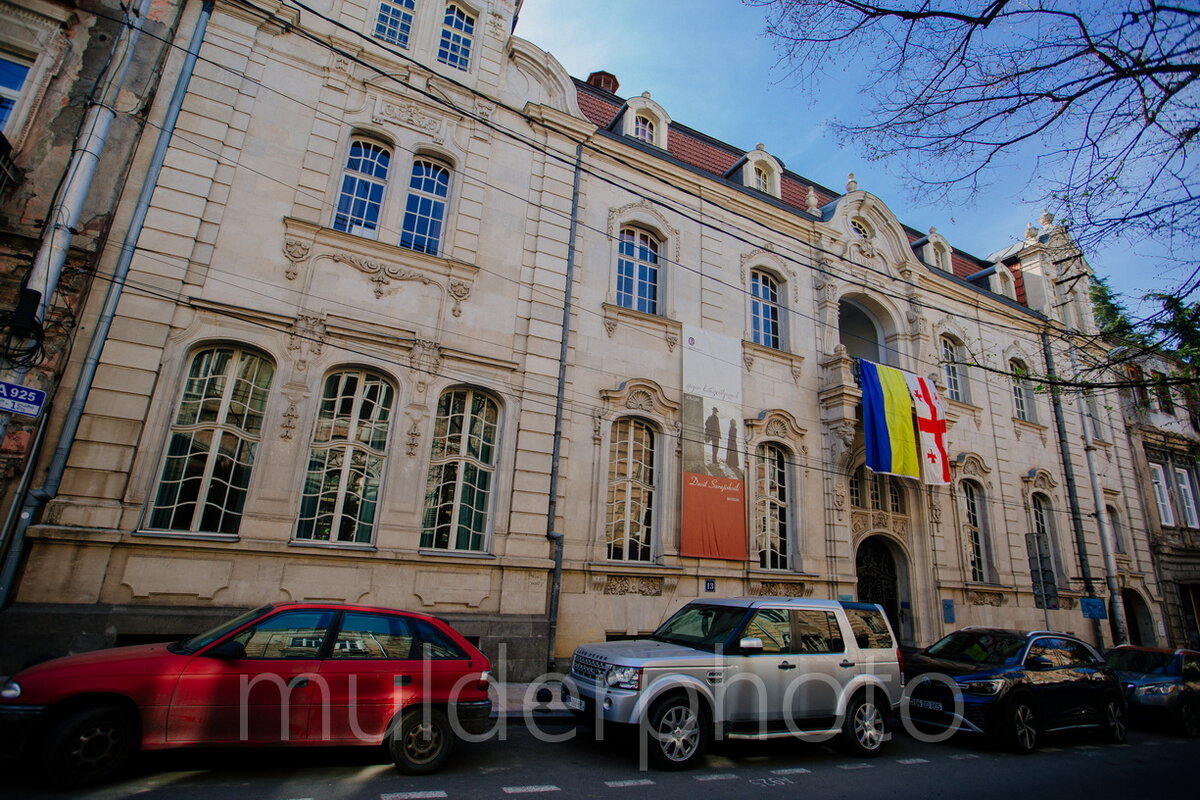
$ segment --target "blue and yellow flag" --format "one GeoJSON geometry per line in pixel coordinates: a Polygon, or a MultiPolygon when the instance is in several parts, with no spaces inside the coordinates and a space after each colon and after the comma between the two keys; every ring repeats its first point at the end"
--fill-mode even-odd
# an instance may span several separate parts
{"type": "Polygon", "coordinates": [[[919,474],[912,401],[904,371],[859,359],[863,399],[863,413],[866,454],[866,465],[875,472],[894,474],[917,478],[919,474]]]}

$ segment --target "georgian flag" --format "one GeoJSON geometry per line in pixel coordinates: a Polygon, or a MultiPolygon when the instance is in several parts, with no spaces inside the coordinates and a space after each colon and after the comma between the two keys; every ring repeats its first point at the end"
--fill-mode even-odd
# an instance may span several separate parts
{"type": "Polygon", "coordinates": [[[923,479],[926,484],[949,484],[951,479],[945,440],[947,423],[943,405],[935,386],[928,380],[911,373],[904,374],[914,402],[919,436],[919,454],[923,479]]]}

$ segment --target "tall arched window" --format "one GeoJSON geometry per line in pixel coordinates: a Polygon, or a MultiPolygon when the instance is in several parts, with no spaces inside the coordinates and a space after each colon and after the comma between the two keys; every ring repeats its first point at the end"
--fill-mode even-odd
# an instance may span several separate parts
{"type": "Polygon", "coordinates": [[[395,391],[381,376],[360,369],[330,374],[325,381],[311,446],[296,532],[296,539],[330,542],[369,544],[372,540],[395,391]]]}
{"type": "Polygon", "coordinates": [[[770,274],[761,270],[752,270],[751,275],[751,311],[752,335],[754,343],[777,349],[781,347],[780,283],[770,274]]]}
{"type": "Polygon", "coordinates": [[[1035,594],[1035,605],[1039,608],[1058,608],[1057,577],[1055,566],[1054,531],[1053,509],[1048,498],[1040,494],[1034,494],[1031,499],[1034,534],[1027,539],[1027,544],[1031,573],[1035,594]]]}
{"type": "Polygon", "coordinates": [[[982,487],[972,481],[963,481],[960,485],[963,502],[964,522],[964,536],[969,562],[970,581],[978,582],[987,582],[989,573],[987,547],[986,508],[985,497],[982,487]]]}
{"type": "Polygon", "coordinates": [[[445,391],[440,398],[432,443],[420,547],[436,549],[481,552],[485,550],[496,466],[500,410],[497,401],[482,391],[464,387],[445,391]]]}
{"type": "Polygon", "coordinates": [[[947,398],[960,402],[967,402],[967,383],[965,361],[963,349],[959,343],[949,336],[941,336],[941,350],[947,398]]]}
{"type": "Polygon", "coordinates": [[[1011,375],[1014,407],[1014,416],[1018,419],[1031,422],[1035,420],[1032,387],[1027,377],[1029,373],[1028,367],[1021,361],[1013,358],[1009,363],[1009,370],[1011,375]]]}
{"type": "Polygon", "coordinates": [[[767,442],[756,449],[755,467],[754,550],[758,555],[759,566],[764,569],[788,569],[790,565],[790,549],[789,545],[791,489],[788,453],[782,446],[767,442]]]}
{"type": "Polygon", "coordinates": [[[439,252],[443,231],[450,180],[450,170],[440,163],[425,157],[418,157],[413,164],[400,237],[400,246],[420,252],[434,254],[439,252]]]}
{"type": "Polygon", "coordinates": [[[469,70],[475,22],[475,17],[457,5],[451,2],[446,8],[437,57],[439,61],[460,70],[469,70]]]}
{"type": "Polygon", "coordinates": [[[359,139],[351,142],[350,149],[343,176],[332,227],[339,230],[370,238],[377,237],[380,215],[391,156],[390,150],[374,142],[359,139]]]}
{"type": "Polygon", "coordinates": [[[647,561],[652,560],[656,483],[656,436],[652,427],[640,419],[625,417],[613,422],[610,448],[606,508],[607,557],[612,560],[647,561]]]}
{"type": "Polygon", "coordinates": [[[1122,554],[1126,553],[1126,547],[1119,515],[1115,506],[1111,505],[1106,505],[1106,513],[1108,522],[1112,532],[1114,552],[1122,554]]]}
{"type": "Polygon", "coordinates": [[[659,278],[659,240],[647,231],[637,228],[627,227],[621,229],[617,265],[617,305],[650,314],[658,314],[659,278]]]}
{"type": "Polygon", "coordinates": [[[237,535],[262,427],[263,416],[273,376],[273,365],[260,355],[234,347],[214,347],[197,352],[192,358],[170,435],[167,451],[148,525],[159,530],[237,535]]]}

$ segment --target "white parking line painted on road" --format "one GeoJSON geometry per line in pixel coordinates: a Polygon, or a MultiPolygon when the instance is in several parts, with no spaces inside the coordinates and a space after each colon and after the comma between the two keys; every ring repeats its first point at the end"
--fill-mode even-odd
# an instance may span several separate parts
{"type": "Polygon", "coordinates": [[[898,759],[897,763],[904,765],[911,765],[924,764],[931,763],[927,760],[922,758],[908,758],[906,759],[898,759]]]}
{"type": "Polygon", "coordinates": [[[1159,742],[1151,741],[1147,741],[1142,743],[1144,746],[1148,746],[1155,747],[1159,746],[1161,744],[1159,742]]]}
{"type": "Polygon", "coordinates": [[[873,768],[874,764],[864,763],[852,763],[850,764],[842,764],[838,765],[838,769],[848,770],[852,770],[873,768]]]}
{"type": "Polygon", "coordinates": [[[434,800],[448,797],[447,793],[443,791],[413,791],[415,792],[386,793],[380,795],[380,800],[434,800]]]}
{"type": "Polygon", "coordinates": [[[631,780],[605,781],[605,786],[612,788],[623,788],[655,785],[654,781],[646,779],[633,779],[631,780]]]}
{"type": "Polygon", "coordinates": [[[959,760],[965,760],[978,759],[981,757],[976,754],[967,753],[969,754],[955,754],[948,756],[952,759],[959,760]]]}
{"type": "Polygon", "coordinates": [[[1076,749],[1081,750],[1098,750],[1103,749],[1097,745],[1081,744],[1080,745],[1076,745],[1076,749]]]}
{"type": "Polygon", "coordinates": [[[502,787],[502,791],[508,794],[543,793],[562,791],[561,788],[553,785],[530,785],[526,786],[502,787]]]}
{"type": "Polygon", "coordinates": [[[737,780],[739,776],[728,773],[722,773],[720,774],[700,775],[694,776],[695,780],[700,781],[714,781],[737,780]]]}
{"type": "Polygon", "coordinates": [[[1044,753],[1049,752],[1063,752],[1063,748],[1053,747],[1044,747],[1039,750],[1044,753]]]}
{"type": "Polygon", "coordinates": [[[811,770],[804,768],[787,768],[781,769],[771,770],[771,773],[775,775],[811,774],[811,770]]]}

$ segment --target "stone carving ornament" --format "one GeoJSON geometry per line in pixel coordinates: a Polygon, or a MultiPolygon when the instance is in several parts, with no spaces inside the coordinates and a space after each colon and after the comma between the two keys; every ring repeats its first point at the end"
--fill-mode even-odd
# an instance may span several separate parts
{"type": "Polygon", "coordinates": [[[663,579],[658,577],[628,576],[610,576],[606,579],[603,590],[604,595],[624,595],[661,596],[663,592],[663,579]]]}

